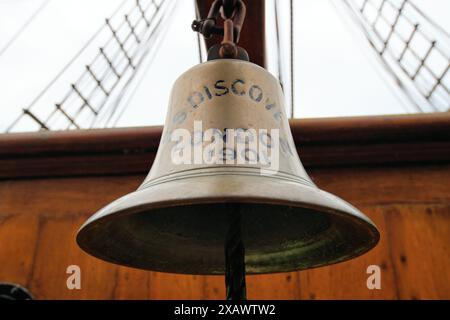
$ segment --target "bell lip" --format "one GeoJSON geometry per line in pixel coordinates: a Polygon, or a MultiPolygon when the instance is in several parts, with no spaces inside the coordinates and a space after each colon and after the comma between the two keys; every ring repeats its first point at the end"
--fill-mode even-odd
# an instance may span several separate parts
{"type": "MultiPolygon", "coordinates": [[[[87,253],[97,258],[114,264],[142,270],[172,274],[197,275],[223,275],[225,272],[184,272],[177,270],[164,269],[155,267],[150,268],[136,264],[129,264],[92,249],[83,241],[83,235],[100,222],[108,221],[115,218],[116,215],[126,216],[138,213],[144,211],[187,205],[215,203],[261,204],[287,206],[311,209],[327,213],[333,216],[343,218],[354,224],[358,224],[368,231],[367,243],[361,247],[359,251],[333,260],[306,267],[294,267],[281,270],[260,271],[256,272],[251,271],[247,271],[247,275],[272,274],[300,271],[333,265],[338,263],[345,262],[363,255],[375,247],[380,242],[380,233],[373,221],[357,209],[349,204],[359,215],[348,212],[324,206],[316,205],[312,205],[308,203],[292,201],[280,199],[271,199],[260,197],[243,197],[233,196],[231,197],[205,197],[191,198],[190,201],[174,199],[157,202],[151,202],[126,208],[112,212],[108,212],[98,216],[97,215],[106,209],[109,205],[101,209],[89,218],[79,229],[76,236],[76,241],[79,247],[87,253]]],[[[117,201],[136,193],[145,191],[146,189],[135,191],[116,200],[117,201]]],[[[325,191],[319,189],[320,191],[331,195],[348,204],[346,201],[325,191]]],[[[301,187],[313,188],[307,186],[301,187]]]]}

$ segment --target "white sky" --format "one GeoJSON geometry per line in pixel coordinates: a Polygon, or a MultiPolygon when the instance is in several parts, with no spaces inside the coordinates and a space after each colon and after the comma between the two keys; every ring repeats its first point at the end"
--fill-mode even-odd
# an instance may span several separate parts
{"type": "MultiPolygon", "coordinates": [[[[351,23],[346,24],[330,2],[335,0],[296,0],[295,23],[296,52],[295,57],[296,91],[296,117],[315,117],[406,113],[405,108],[387,83],[375,61],[357,40],[351,29],[351,23]]],[[[0,133],[20,112],[21,108],[27,106],[74,54],[101,25],[122,0],[52,0],[20,37],[0,58],[0,133]]],[[[164,123],[169,93],[173,82],[181,73],[198,63],[196,35],[189,28],[194,17],[193,0],[178,0],[172,24],[153,63],[147,73],[119,125],[125,126],[151,125],[164,123]]],[[[0,0],[0,49],[5,45],[35,10],[42,4],[45,0],[0,0]]],[[[450,0],[415,0],[414,2],[445,29],[450,31],[450,0]]],[[[67,75],[67,82],[74,81],[83,69],[73,71],[67,75]]],[[[49,103],[55,102],[65,93],[61,87],[50,99],[49,103]]],[[[84,65],[91,60],[87,56],[84,65]]]]}

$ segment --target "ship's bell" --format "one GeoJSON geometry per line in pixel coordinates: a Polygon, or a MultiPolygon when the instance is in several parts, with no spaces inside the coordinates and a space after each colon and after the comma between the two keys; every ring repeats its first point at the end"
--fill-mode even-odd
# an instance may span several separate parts
{"type": "Polygon", "coordinates": [[[148,176],[137,190],[111,203],[92,216],[81,228],[77,236],[77,242],[86,252],[107,261],[132,267],[165,272],[191,274],[223,274],[225,270],[224,243],[228,226],[228,213],[237,207],[241,215],[242,240],[245,246],[246,273],[252,274],[293,271],[336,263],[361,255],[376,245],[379,239],[377,228],[364,214],[347,202],[318,188],[307,175],[298,156],[286,115],[282,90],[277,79],[264,69],[250,62],[228,59],[220,59],[200,64],[181,75],[174,85],[161,141],[156,158],[148,176]],[[266,156],[273,155],[270,162],[256,161],[259,150],[244,149],[246,163],[237,163],[238,151],[225,147],[219,157],[223,162],[206,163],[203,159],[194,159],[195,147],[204,147],[217,140],[204,141],[200,139],[209,128],[226,142],[229,128],[242,132],[256,132],[257,146],[267,148],[266,156]],[[191,164],[174,160],[174,154],[188,157],[187,144],[180,148],[180,139],[173,139],[176,130],[192,133],[191,164]]]}

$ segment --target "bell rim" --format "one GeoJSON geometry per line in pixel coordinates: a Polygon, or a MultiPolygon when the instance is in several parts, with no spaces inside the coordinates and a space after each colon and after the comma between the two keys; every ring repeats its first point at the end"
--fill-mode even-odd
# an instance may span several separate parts
{"type": "MultiPolygon", "coordinates": [[[[247,271],[249,275],[293,272],[321,267],[335,264],[353,259],[366,253],[375,247],[380,242],[380,233],[376,226],[371,219],[350,204],[344,200],[327,192],[317,188],[319,191],[332,196],[338,199],[352,208],[354,212],[341,210],[330,207],[317,205],[300,201],[292,201],[284,199],[273,198],[269,198],[262,196],[240,196],[193,197],[188,201],[185,199],[169,199],[164,201],[154,202],[149,202],[110,212],[106,212],[98,216],[103,210],[107,209],[109,205],[101,209],[87,220],[80,228],[77,233],[76,240],[77,244],[86,252],[95,257],[108,262],[124,266],[143,270],[175,274],[198,275],[223,275],[223,272],[185,272],[178,270],[171,270],[167,268],[148,267],[134,263],[125,263],[119,259],[103,254],[98,250],[91,248],[88,243],[84,241],[83,237],[100,223],[105,223],[120,216],[120,218],[131,215],[143,213],[147,211],[151,214],[153,210],[190,205],[209,204],[223,204],[227,203],[246,204],[257,204],[283,206],[308,209],[324,213],[335,219],[344,220],[359,228],[363,228],[367,234],[364,245],[351,253],[333,260],[306,267],[294,267],[281,270],[275,270],[255,272],[247,271]]],[[[116,200],[116,201],[153,188],[149,188],[135,191],[124,196],[116,200]]],[[[308,188],[315,189],[313,186],[300,185],[299,188],[308,188]]]]}

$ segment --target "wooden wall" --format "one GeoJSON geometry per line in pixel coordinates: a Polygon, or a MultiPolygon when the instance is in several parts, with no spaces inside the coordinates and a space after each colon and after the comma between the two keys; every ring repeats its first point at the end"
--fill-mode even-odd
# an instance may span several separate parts
{"type": "MultiPolygon", "coordinates": [[[[144,135],[143,129],[115,131],[114,146],[104,141],[100,132],[94,133],[95,147],[79,136],[86,133],[76,133],[70,137],[62,133],[39,135],[11,135],[0,137],[0,282],[13,282],[25,286],[39,299],[222,299],[224,295],[224,277],[184,276],[142,271],[113,265],[87,255],[78,248],[75,242],[75,235],[82,222],[98,209],[118,197],[136,189],[145,176],[141,166],[155,155],[158,128],[149,128],[144,135]],[[80,265],[82,274],[82,290],[68,290],[66,286],[66,268],[70,265],[80,265]],[[114,148],[121,148],[120,160],[114,158],[114,148]],[[134,146],[125,151],[121,143],[134,146]],[[155,142],[145,144],[152,136],[155,142]],[[94,162],[97,166],[99,174],[95,174],[94,162]],[[92,165],[83,166],[83,159],[92,165]]],[[[349,145],[349,139],[343,139],[339,150],[336,140],[329,145],[317,142],[324,131],[338,127],[340,132],[347,132],[342,121],[367,122],[366,130],[387,124],[397,128],[404,118],[384,118],[341,120],[340,124],[326,120],[311,120],[302,122],[302,129],[293,123],[294,138],[302,133],[305,149],[300,148],[300,156],[309,159],[307,168],[314,181],[322,188],[342,197],[355,205],[372,218],[381,231],[381,242],[374,250],[352,261],[302,272],[248,277],[248,298],[256,299],[450,299],[450,169],[448,136],[429,137],[436,155],[426,160],[416,149],[417,159],[403,159],[406,153],[410,154],[418,143],[424,143],[428,131],[422,128],[421,138],[406,140],[397,136],[378,140],[378,149],[383,144],[411,143],[402,154],[401,149],[387,146],[377,161],[367,159],[367,152],[357,153],[368,145],[360,142],[361,148],[349,145]],[[370,265],[379,265],[382,270],[382,290],[368,290],[366,268],[370,265]],[[340,150],[346,150],[349,164],[333,164],[333,159],[339,159],[340,150]],[[323,158],[313,155],[322,147],[323,158]],[[322,124],[323,130],[315,132],[322,124]]],[[[450,119],[440,118],[430,122],[442,124],[450,119]]]]}

